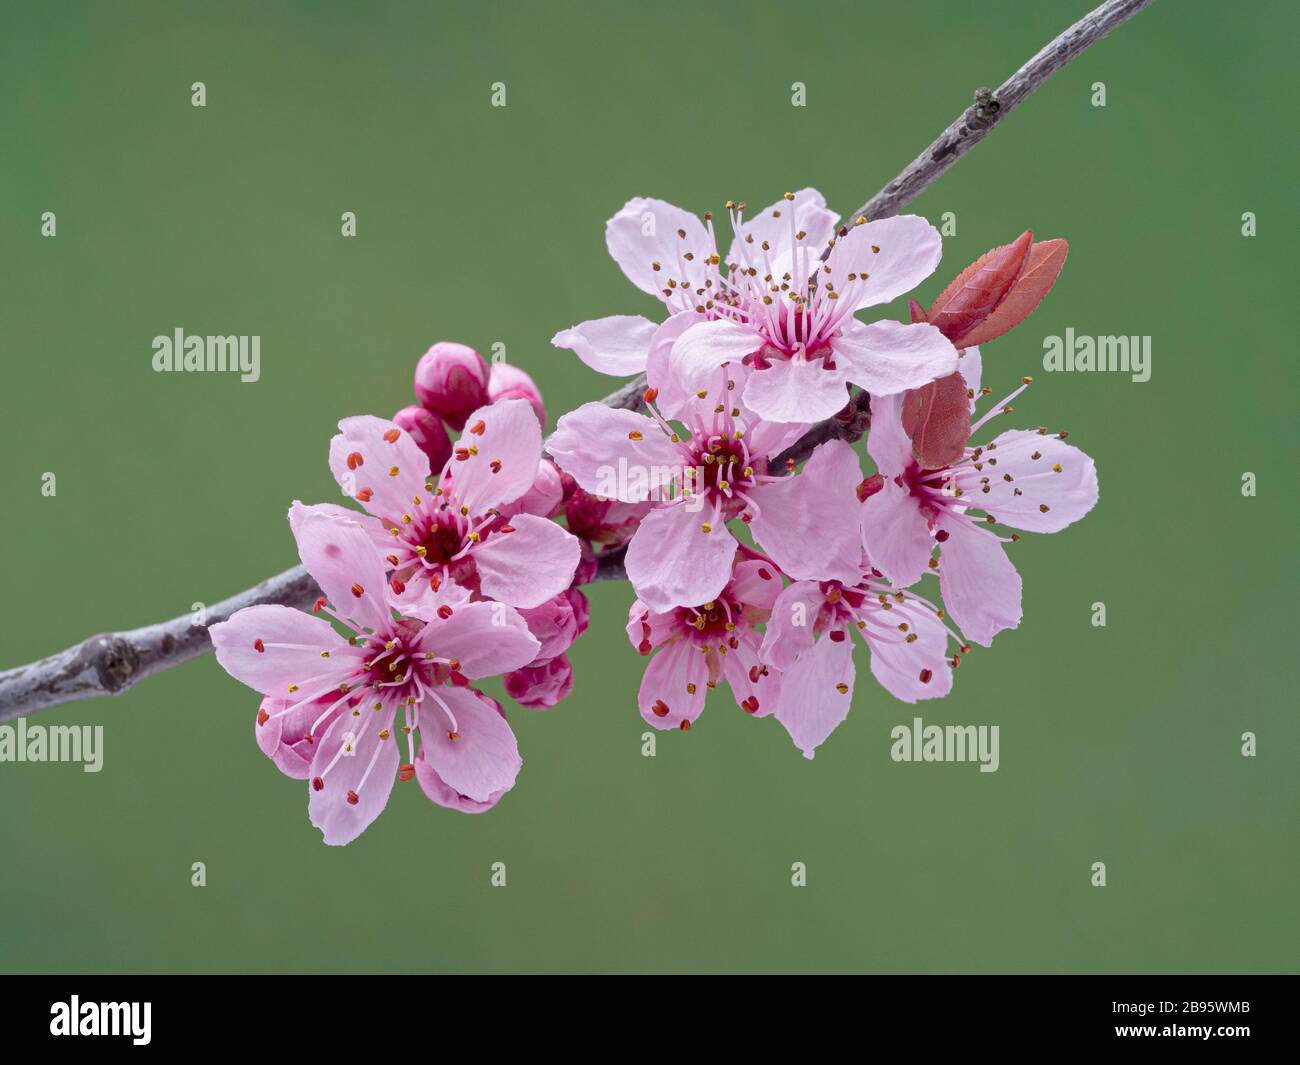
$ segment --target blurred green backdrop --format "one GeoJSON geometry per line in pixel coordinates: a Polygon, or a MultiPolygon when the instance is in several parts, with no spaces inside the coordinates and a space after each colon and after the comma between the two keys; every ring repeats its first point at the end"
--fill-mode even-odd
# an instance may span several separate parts
{"type": "MultiPolygon", "coordinates": [[[[1277,120],[1293,112],[1295,4],[1161,1],[1058,75],[910,209],[958,219],[925,302],[971,258],[1027,228],[1072,242],[1062,281],[1029,324],[985,350],[986,381],[1000,393],[1034,373],[1014,418],[1067,429],[1099,463],[1102,499],[1091,517],[1056,537],[1025,536],[1012,555],[1025,580],[1025,623],[967,658],[951,698],[919,708],[926,722],[1001,725],[1001,769],[891,763],[889,729],[914,715],[860,674],[852,716],[809,763],[775,722],[750,720],[719,692],[691,735],[667,734],[645,759],[634,698],[643,664],[622,636],[629,586],[595,587],[592,628],[572,653],[579,684],[572,699],[546,715],[511,709],[526,765],[515,791],[488,817],[435,809],[410,783],[354,846],[330,850],[307,821],[305,785],[279,776],[252,742],[255,698],[205,657],[117,698],[66,705],[35,721],[105,725],[105,769],[0,763],[0,969],[48,971],[696,970],[1085,971],[1296,970],[1297,727],[1287,593],[1295,589],[1294,261],[1296,142],[1277,120]],[[1043,335],[1080,332],[1153,336],[1153,379],[1042,373],[1043,335]],[[494,861],[508,864],[508,887],[488,886],[494,861]],[[1089,886],[1092,862],[1107,863],[1108,887],[1089,886]],[[792,862],[808,863],[808,887],[791,887],[792,862]],[[208,886],[189,886],[193,861],[206,862],[208,886]],[[1258,757],[1240,755],[1245,730],[1258,733],[1258,757]],[[1258,475],[1258,497],[1242,498],[1242,472],[1258,475]],[[1258,214],[1258,236],[1242,237],[1245,211],[1258,214]],[[1096,601],[1106,602],[1108,627],[1090,625],[1096,601]]],[[[656,195],[703,212],[734,196],[757,206],[811,183],[844,213],[864,202],[967,104],[976,85],[996,85],[1091,2],[822,2],[807,16],[779,3],[8,4],[0,50],[4,553],[3,667],[53,652],[93,632],[142,624],[213,602],[297,561],[284,517],[288,502],[336,499],[324,457],[337,418],[404,406],[416,357],[436,338],[497,342],[542,385],[553,417],[612,386],[548,343],[555,330],[603,313],[658,313],[605,256],[602,223],[631,195],[656,195]],[[262,335],[262,380],[151,372],[151,338],[180,326],[193,333],[262,335]],[[357,212],[359,236],[340,237],[341,212],[357,212]],[[40,237],[43,211],[57,213],[57,238],[40,237]],[[508,107],[488,106],[495,81],[507,83],[508,107]],[[207,108],[191,107],[192,82],[207,83],[207,108]],[[807,108],[791,107],[792,82],[807,83],[807,108]],[[57,497],[40,495],[43,472],[57,473],[57,497]]]]}

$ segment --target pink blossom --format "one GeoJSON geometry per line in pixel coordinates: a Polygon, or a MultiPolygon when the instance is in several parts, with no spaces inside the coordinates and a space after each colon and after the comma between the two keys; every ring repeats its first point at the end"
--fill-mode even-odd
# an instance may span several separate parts
{"type": "Polygon", "coordinates": [[[804,426],[763,422],[737,404],[726,369],[716,374],[713,391],[690,398],[678,415],[685,430],[675,430],[654,407],[654,391],[647,393],[648,416],[591,403],[561,417],[549,445],[552,456],[583,490],[630,504],[654,502],[630,540],[626,556],[627,576],[648,608],[662,612],[713,600],[730,580],[736,542],[726,523],[739,516],[748,521],[757,541],[785,573],[797,579],[819,572],[821,558],[853,559],[831,575],[854,579],[861,531],[855,490],[862,477],[856,453],[841,440],[821,444],[797,476],[769,474],[769,461],[801,434],[804,426]]]}
{"type": "MultiPolygon", "coordinates": [[[[874,564],[898,587],[912,585],[929,570],[938,569],[942,600],[957,626],[971,639],[986,646],[1000,630],[1017,627],[1021,617],[1021,579],[1001,545],[1019,535],[1002,536],[991,527],[996,523],[1031,532],[1057,532],[1085,515],[1099,499],[1096,471],[1091,457],[1064,442],[1065,433],[1049,434],[1047,429],[1006,431],[981,447],[966,446],[963,459],[943,469],[920,469],[902,425],[899,397],[873,397],[868,449],[882,476],[881,489],[868,498],[862,508],[864,545],[874,564]],[[940,559],[931,559],[937,545],[940,559]]],[[[1003,412],[1028,383],[1024,384],[972,426],[972,437],[992,418],[1003,412]]]]}
{"type": "Polygon", "coordinates": [[[946,655],[950,632],[935,607],[914,594],[891,587],[863,558],[859,578],[847,584],[837,580],[796,582],[784,590],[773,606],[759,656],[782,673],[783,694],[774,711],[806,758],[813,758],[815,750],[846,717],[851,706],[855,675],[851,635],[856,632],[869,650],[871,671],[879,683],[898,699],[908,702],[947,695],[952,685],[952,665],[946,655]]]}
{"type": "Polygon", "coordinates": [[[353,634],[345,639],[326,619],[272,604],[245,608],[210,630],[218,662],[236,679],[275,700],[262,702],[257,728],[269,730],[263,746],[284,770],[296,776],[302,767],[287,754],[309,761],[309,816],[329,844],[346,844],[360,834],[383,810],[399,773],[405,780],[417,774],[416,735],[426,769],[456,795],[488,805],[512,787],[521,764],[514,735],[492,702],[468,685],[470,681],[507,673],[534,658],[539,646],[516,611],[498,603],[444,601],[429,621],[393,617],[384,592],[382,563],[363,529],[329,514],[301,512],[294,531],[303,564],[325,593],[315,606],[353,634]]]}
{"type": "Polygon", "coordinates": [[[540,645],[535,661],[529,664],[537,664],[556,657],[569,649],[582,633],[586,631],[589,623],[589,605],[585,595],[578,588],[570,588],[538,607],[518,611],[534,637],[539,641],[540,645]]]}
{"type": "MultiPolygon", "coordinates": [[[[527,401],[513,398],[475,411],[436,483],[424,476],[425,458],[409,435],[392,423],[374,417],[345,418],[330,445],[330,467],[341,487],[369,512],[370,517],[337,506],[326,509],[343,520],[360,522],[371,536],[391,573],[391,604],[403,612],[427,619],[444,584],[451,582],[471,592],[519,607],[535,607],[569,587],[580,556],[579,541],[556,524],[529,512],[503,516],[502,511],[534,489],[541,474],[541,435],[536,416],[527,401]]],[[[551,473],[553,492],[558,496],[558,477],[551,473]]]]}
{"type": "Polygon", "coordinates": [[[847,403],[846,384],[858,384],[874,395],[898,394],[952,372],[958,363],[955,348],[934,326],[884,321],[865,326],[853,317],[857,310],[889,302],[930,276],[941,258],[941,240],[937,231],[919,216],[902,216],[836,229],[838,219],[814,188],[791,194],[746,222],[743,205],[727,205],[734,235],[725,263],[719,253],[711,215],[701,220],[661,200],[632,199],[607,225],[607,246],[632,283],[663,301],[671,316],[661,326],[641,317],[617,316],[586,322],[558,333],[552,343],[573,350],[593,369],[622,376],[648,369],[651,386],[667,390],[679,379],[688,392],[706,387],[718,366],[741,361],[755,370],[744,382],[743,403],[761,417],[778,422],[813,422],[832,416],[847,403]]]}
{"type": "Polygon", "coordinates": [[[750,715],[766,716],[776,707],[781,686],[780,676],[765,665],[758,652],[763,639],[756,629],[767,617],[783,586],[779,569],[769,559],[747,557],[738,553],[731,576],[717,596],[695,606],[656,611],[639,598],[631,606],[627,628],[629,639],[642,655],[651,656],[639,689],[638,702],[643,718],[657,728],[688,730],[702,712],[708,690],[725,679],[738,705],[750,715]]]}
{"type": "Polygon", "coordinates": [[[470,413],[489,403],[488,385],[489,371],[487,364],[480,354],[472,348],[459,343],[444,341],[433,344],[417,364],[414,379],[414,388],[420,404],[443,419],[457,432],[463,428],[470,413]]]}

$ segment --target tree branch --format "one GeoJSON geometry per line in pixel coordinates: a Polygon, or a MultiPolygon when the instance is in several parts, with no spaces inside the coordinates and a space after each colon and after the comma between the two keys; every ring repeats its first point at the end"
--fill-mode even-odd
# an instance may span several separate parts
{"type": "MultiPolygon", "coordinates": [[[[129,631],[95,635],[65,651],[0,673],[0,722],[78,699],[121,693],[147,677],[212,650],[207,625],[227,619],[239,609],[257,604],[276,604],[305,609],[321,594],[302,566],[296,566],[208,609],[202,626],[189,615],[129,631]]],[[[978,90],[974,102],[930,146],[851,217],[884,218],[895,214],[937,179],[1048,78],[1077,55],[1153,1],[1149,0],[1107,0],[1042,48],[995,91],[978,90]]],[[[859,390],[842,413],[819,424],[773,462],[778,466],[805,459],[819,444],[834,439],[857,440],[867,428],[867,397],[859,390]]],[[[642,374],[602,400],[611,408],[640,409],[646,381],[642,374]]],[[[602,554],[594,580],[623,579],[623,547],[602,554]]]]}

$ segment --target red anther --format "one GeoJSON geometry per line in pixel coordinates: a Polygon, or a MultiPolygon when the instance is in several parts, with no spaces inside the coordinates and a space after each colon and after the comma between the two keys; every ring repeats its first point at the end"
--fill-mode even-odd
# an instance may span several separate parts
{"type": "Polygon", "coordinates": [[[640,654],[644,656],[650,654],[653,649],[649,640],[644,640],[638,645],[637,649],[640,654]]]}
{"type": "Polygon", "coordinates": [[[441,582],[440,578],[435,575],[431,575],[429,579],[430,581],[431,590],[435,592],[439,590],[441,582]]]}
{"type": "Polygon", "coordinates": [[[257,716],[257,722],[259,726],[264,725],[270,716],[265,709],[259,708],[257,716]]]}
{"type": "Polygon", "coordinates": [[[440,618],[444,620],[451,617],[453,613],[453,609],[451,606],[444,604],[438,608],[437,613],[440,618]]]}
{"type": "Polygon", "coordinates": [[[356,806],[359,802],[359,797],[354,790],[349,790],[346,797],[348,804],[356,806]]]}
{"type": "Polygon", "coordinates": [[[936,537],[937,542],[942,543],[946,542],[949,538],[950,534],[947,530],[941,529],[936,533],[936,537]]]}
{"type": "Polygon", "coordinates": [[[652,711],[656,716],[665,717],[670,713],[670,707],[660,699],[655,702],[652,707],[652,711]]]}
{"type": "Polygon", "coordinates": [[[471,456],[468,448],[455,448],[455,458],[459,461],[466,461],[471,456]]]}
{"type": "Polygon", "coordinates": [[[793,473],[797,466],[795,459],[791,458],[787,458],[785,466],[786,464],[787,471],[793,473]]]}
{"type": "Polygon", "coordinates": [[[461,666],[460,659],[453,658],[449,660],[448,665],[451,670],[460,670],[461,666]]]}
{"type": "Polygon", "coordinates": [[[313,778],[311,785],[314,791],[321,791],[324,787],[324,781],[320,776],[313,778]]]}
{"type": "Polygon", "coordinates": [[[748,713],[752,714],[756,713],[759,708],[759,702],[756,697],[750,696],[742,702],[742,708],[748,713]]]}
{"type": "Polygon", "coordinates": [[[346,460],[349,470],[355,470],[364,464],[364,456],[359,452],[354,451],[348,455],[346,460]]]}
{"type": "Polygon", "coordinates": [[[357,494],[355,498],[359,501],[363,503],[369,502],[373,496],[373,490],[369,487],[363,487],[357,494]]]}
{"type": "Polygon", "coordinates": [[[758,572],[758,576],[765,581],[770,581],[772,578],[772,574],[767,568],[760,568],[758,572]]]}
{"type": "Polygon", "coordinates": [[[383,434],[383,439],[387,442],[394,443],[401,437],[401,431],[395,428],[387,431],[383,434]]]}
{"type": "Polygon", "coordinates": [[[450,741],[458,741],[460,737],[459,733],[454,731],[448,731],[447,735],[450,741]]]}
{"type": "Polygon", "coordinates": [[[920,670],[919,679],[921,683],[929,683],[932,677],[932,672],[928,669],[920,670]]]}
{"type": "Polygon", "coordinates": [[[399,558],[394,554],[386,556],[386,560],[392,565],[395,566],[399,565],[399,558]]]}
{"type": "Polygon", "coordinates": [[[259,653],[265,653],[265,646],[263,641],[260,637],[254,640],[253,645],[254,649],[259,653]]]}
{"type": "Polygon", "coordinates": [[[325,596],[320,596],[314,602],[312,608],[312,613],[318,613],[323,609],[327,601],[325,596]]]}
{"type": "Polygon", "coordinates": [[[690,730],[691,724],[689,720],[683,720],[680,725],[680,730],[684,732],[688,732],[690,730]]]}
{"type": "Polygon", "coordinates": [[[843,642],[846,638],[846,633],[842,630],[838,629],[830,632],[829,637],[832,642],[836,643],[843,642]]]}
{"type": "Polygon", "coordinates": [[[502,467],[502,462],[498,459],[493,459],[489,465],[492,473],[499,473],[502,467]]]}
{"type": "Polygon", "coordinates": [[[468,430],[475,435],[483,435],[486,427],[484,421],[480,419],[468,430]]]}
{"type": "Polygon", "coordinates": [[[364,589],[359,583],[353,583],[351,586],[351,591],[355,598],[360,598],[364,593],[364,589]]]}
{"type": "Polygon", "coordinates": [[[411,780],[415,774],[415,768],[413,763],[407,763],[399,766],[398,775],[400,780],[405,782],[411,780]]]}
{"type": "Polygon", "coordinates": [[[515,531],[515,527],[507,523],[501,526],[497,531],[500,533],[510,533],[515,531]]]}
{"type": "Polygon", "coordinates": [[[405,591],[406,585],[400,578],[393,576],[390,581],[390,586],[394,594],[400,595],[405,591]]]}
{"type": "Polygon", "coordinates": [[[751,683],[757,683],[762,673],[762,672],[759,666],[756,665],[749,668],[748,675],[751,683]]]}
{"type": "Polygon", "coordinates": [[[646,388],[643,396],[644,402],[648,405],[653,403],[656,401],[658,394],[657,388],[646,388]]]}

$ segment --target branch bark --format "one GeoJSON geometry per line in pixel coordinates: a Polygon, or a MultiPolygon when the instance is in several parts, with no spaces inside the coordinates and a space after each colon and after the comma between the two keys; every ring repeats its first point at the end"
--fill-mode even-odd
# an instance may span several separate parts
{"type": "MultiPolygon", "coordinates": [[[[0,722],[70,701],[121,693],[147,677],[211,651],[207,625],[225,620],[241,608],[261,604],[278,604],[305,610],[321,592],[302,566],[296,566],[210,608],[201,626],[190,615],[124,632],[97,634],[62,652],[0,673],[0,722]]],[[[894,215],[938,178],[1063,65],[1152,2],[1148,0],[1107,0],[1043,47],[996,90],[978,89],[973,103],[894,179],[850,217],[875,219],[894,215]]],[[[842,413],[815,426],[775,461],[777,465],[805,459],[819,444],[834,439],[856,440],[867,428],[867,397],[859,390],[842,413]]],[[[647,383],[641,374],[602,400],[610,407],[637,410],[647,383]]],[[[602,556],[595,580],[623,579],[621,548],[602,556]]]]}

